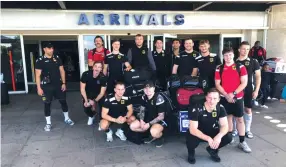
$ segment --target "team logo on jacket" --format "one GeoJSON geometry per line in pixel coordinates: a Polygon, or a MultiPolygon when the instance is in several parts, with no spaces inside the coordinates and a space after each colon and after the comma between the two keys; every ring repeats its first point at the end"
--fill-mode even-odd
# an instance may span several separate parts
{"type": "Polygon", "coordinates": [[[249,66],[250,62],[249,64],[249,61],[246,61],[245,64],[245,66],[249,66]]]}
{"type": "Polygon", "coordinates": [[[124,104],[126,102],[123,100],[121,100],[121,104],[124,104]]]}
{"type": "Polygon", "coordinates": [[[118,59],[121,59],[121,55],[118,55],[118,59]]]}
{"type": "Polygon", "coordinates": [[[196,57],[196,54],[194,52],[193,57],[196,57]]]}
{"type": "Polygon", "coordinates": [[[236,66],[232,66],[232,69],[235,70],[236,70],[236,66]]]}
{"type": "Polygon", "coordinates": [[[212,58],[210,58],[210,62],[213,62],[215,60],[212,58]]]}
{"type": "Polygon", "coordinates": [[[212,112],[212,117],[217,117],[217,112],[215,111],[212,112]]]}
{"type": "Polygon", "coordinates": [[[56,60],[57,59],[53,58],[53,61],[56,62],[56,60]]]}
{"type": "Polygon", "coordinates": [[[145,50],[142,50],[142,54],[145,54],[146,53],[145,50]]]}
{"type": "Polygon", "coordinates": [[[162,55],[164,58],[165,55],[163,51],[162,55]]]}

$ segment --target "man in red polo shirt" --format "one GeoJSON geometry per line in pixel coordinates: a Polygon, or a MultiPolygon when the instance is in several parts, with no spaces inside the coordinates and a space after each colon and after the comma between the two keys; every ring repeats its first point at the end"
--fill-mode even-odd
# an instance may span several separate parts
{"type": "Polygon", "coordinates": [[[242,65],[238,63],[235,63],[234,58],[234,53],[232,49],[224,49],[222,53],[224,59],[224,63],[216,69],[215,76],[215,83],[216,87],[220,92],[222,97],[220,102],[225,108],[228,115],[229,132],[231,133],[233,130],[233,125],[232,121],[234,116],[237,123],[237,127],[239,135],[239,139],[240,141],[238,147],[249,154],[251,150],[245,140],[245,126],[243,117],[244,113],[244,100],[243,98],[244,94],[243,90],[247,85],[248,76],[246,68],[242,65]]]}
{"type": "Polygon", "coordinates": [[[96,47],[88,52],[88,63],[89,69],[92,69],[94,62],[99,61],[105,62],[104,61],[104,59],[106,55],[110,53],[110,51],[108,49],[104,48],[103,44],[104,44],[103,38],[101,36],[97,36],[94,38],[94,42],[96,47]]]}

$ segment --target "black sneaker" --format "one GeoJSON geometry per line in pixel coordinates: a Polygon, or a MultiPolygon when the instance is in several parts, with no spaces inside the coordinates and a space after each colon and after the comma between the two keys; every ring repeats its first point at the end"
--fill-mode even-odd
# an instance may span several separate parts
{"type": "Polygon", "coordinates": [[[208,147],[206,149],[209,154],[210,154],[211,158],[214,162],[220,162],[221,160],[219,156],[218,155],[218,150],[210,149],[212,148],[208,147]]]}
{"type": "Polygon", "coordinates": [[[151,136],[149,136],[149,137],[144,139],[144,143],[147,144],[148,144],[154,141],[155,140],[157,140],[151,136]]]}
{"type": "Polygon", "coordinates": [[[155,144],[158,149],[159,148],[163,146],[164,140],[162,137],[158,139],[155,141],[155,144]]]}
{"type": "Polygon", "coordinates": [[[188,157],[188,162],[191,164],[195,164],[196,162],[196,160],[194,154],[189,154],[188,157]]]}

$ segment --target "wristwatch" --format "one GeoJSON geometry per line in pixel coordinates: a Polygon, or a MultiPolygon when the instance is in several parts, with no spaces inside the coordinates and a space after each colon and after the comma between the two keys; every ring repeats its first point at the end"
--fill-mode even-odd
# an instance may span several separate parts
{"type": "Polygon", "coordinates": [[[234,91],[233,94],[235,97],[237,95],[236,91],[234,91]]]}

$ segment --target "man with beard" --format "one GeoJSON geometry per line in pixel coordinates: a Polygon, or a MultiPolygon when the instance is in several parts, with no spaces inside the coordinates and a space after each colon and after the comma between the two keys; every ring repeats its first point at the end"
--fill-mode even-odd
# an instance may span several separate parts
{"type": "MultiPolygon", "coordinates": [[[[175,62],[176,57],[179,56],[180,52],[180,49],[181,43],[179,39],[173,39],[172,44],[172,60],[171,67],[173,67],[175,62]]],[[[172,70],[171,68],[171,72],[172,74],[172,70]]]]}
{"type": "Polygon", "coordinates": [[[123,67],[125,64],[126,69],[124,70],[128,71],[132,69],[132,68],[128,60],[127,56],[119,52],[120,46],[120,41],[117,39],[115,39],[112,43],[112,49],[113,47],[112,53],[108,54],[105,58],[104,63],[105,61],[103,73],[107,76],[108,74],[108,81],[107,92],[109,93],[113,93],[114,91],[114,87],[115,83],[119,81],[123,81],[123,67]],[[109,70],[109,74],[108,72],[109,70]]]}
{"type": "Polygon", "coordinates": [[[180,76],[189,75],[193,76],[197,76],[198,70],[197,63],[195,59],[195,58],[199,56],[199,54],[198,52],[193,50],[194,43],[193,43],[192,39],[188,38],[190,39],[186,39],[184,43],[185,51],[182,52],[177,56],[173,67],[172,74],[177,74],[180,76]]]}
{"type": "Polygon", "coordinates": [[[44,110],[46,121],[46,125],[44,128],[45,131],[50,131],[52,127],[51,120],[51,103],[54,97],[59,100],[65,118],[64,119],[65,123],[69,125],[74,125],[74,123],[69,117],[68,110],[68,106],[66,100],[66,86],[65,73],[61,59],[56,55],[54,55],[54,49],[51,43],[48,42],[43,45],[44,55],[37,59],[35,67],[36,77],[37,91],[39,96],[41,96],[44,103],[44,110]]]}
{"type": "Polygon", "coordinates": [[[212,88],[215,87],[214,75],[215,73],[216,68],[221,64],[221,61],[218,55],[214,53],[210,53],[209,49],[210,47],[209,41],[207,40],[201,40],[199,43],[200,54],[199,56],[195,58],[197,62],[199,71],[199,74],[200,78],[206,81],[208,88],[212,88]]]}
{"type": "Polygon", "coordinates": [[[81,94],[83,99],[83,103],[84,111],[87,115],[89,117],[87,125],[92,125],[94,120],[95,110],[98,109],[100,110],[104,100],[104,96],[106,91],[107,81],[106,77],[101,73],[102,71],[102,62],[99,61],[95,62],[94,61],[93,70],[89,70],[83,73],[81,78],[80,87],[81,94]],[[100,106],[96,106],[97,103],[100,106]]]}
{"type": "Polygon", "coordinates": [[[90,71],[93,67],[93,65],[95,61],[101,61],[103,62],[106,55],[110,53],[110,51],[108,49],[104,48],[104,42],[102,37],[100,36],[96,36],[94,39],[94,41],[96,48],[93,49],[88,52],[88,64],[90,71]]]}

